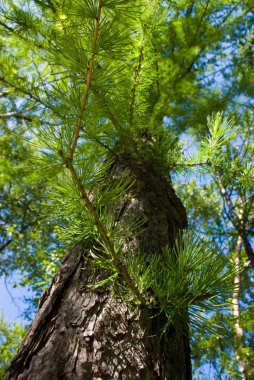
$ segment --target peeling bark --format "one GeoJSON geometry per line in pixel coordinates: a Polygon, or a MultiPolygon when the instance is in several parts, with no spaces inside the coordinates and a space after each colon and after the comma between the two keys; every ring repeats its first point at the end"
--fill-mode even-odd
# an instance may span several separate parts
{"type": "MultiPolygon", "coordinates": [[[[106,289],[90,290],[87,285],[93,284],[101,273],[86,259],[90,251],[82,247],[75,247],[67,252],[60,269],[47,292],[42,297],[36,317],[17,355],[9,367],[5,380],[81,380],[134,379],[149,380],[157,379],[184,380],[191,379],[191,369],[189,343],[187,335],[177,331],[171,326],[160,341],[156,338],[163,316],[151,319],[151,311],[145,308],[135,311],[122,302],[116,301],[106,289]]],[[[181,202],[177,197],[168,179],[148,165],[134,164],[118,161],[114,167],[115,173],[120,172],[127,167],[135,182],[121,215],[123,223],[132,216],[145,217],[147,221],[146,230],[140,235],[127,243],[134,253],[138,246],[145,252],[162,254],[162,248],[167,245],[172,245],[179,230],[185,228],[187,223],[185,210],[181,202]]]]}

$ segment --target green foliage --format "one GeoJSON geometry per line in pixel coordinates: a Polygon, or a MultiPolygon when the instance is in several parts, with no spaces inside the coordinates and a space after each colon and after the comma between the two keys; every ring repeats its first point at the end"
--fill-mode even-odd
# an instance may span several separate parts
{"type": "Polygon", "coordinates": [[[25,327],[18,323],[13,323],[11,324],[6,322],[3,315],[1,313],[0,318],[0,374],[1,380],[4,376],[6,368],[10,362],[11,359],[18,349],[21,341],[25,335],[26,329],[25,327]]]}
{"type": "MultiPolygon", "coordinates": [[[[190,222],[197,232],[197,224],[200,233],[210,237],[215,244],[220,244],[227,256],[231,256],[231,262],[234,262],[237,235],[242,233],[240,228],[246,228],[246,234],[250,239],[253,234],[252,223],[253,219],[252,208],[253,177],[245,177],[244,167],[250,167],[251,156],[253,152],[253,137],[251,133],[252,123],[250,114],[246,113],[242,121],[243,125],[232,124],[230,129],[222,127],[220,138],[225,141],[221,147],[215,146],[208,156],[209,146],[203,145],[199,152],[199,157],[193,156],[190,161],[190,165],[196,162],[202,164],[195,166],[196,170],[205,175],[199,183],[195,179],[190,179],[183,192],[182,184],[179,184],[178,191],[186,206],[190,222]],[[237,225],[234,218],[234,214],[242,217],[244,227],[237,225]]],[[[253,312],[252,305],[253,292],[251,290],[252,272],[247,267],[240,276],[241,287],[238,301],[240,309],[240,325],[243,329],[244,335],[242,339],[237,338],[235,330],[235,319],[231,316],[228,307],[212,313],[207,325],[211,322],[220,326],[227,332],[227,337],[224,333],[216,334],[207,332],[205,336],[203,332],[194,334],[194,339],[192,352],[194,359],[194,373],[198,378],[207,376],[207,367],[203,363],[210,363],[211,372],[217,375],[210,375],[220,378],[222,375],[229,379],[239,379],[238,362],[232,359],[237,349],[242,360],[248,363],[248,374],[251,370],[253,361],[251,353],[253,336],[252,331],[253,312]]],[[[240,255],[246,255],[246,251],[242,250],[240,255]]],[[[228,298],[229,303],[233,301],[228,298]]]]}
{"type": "MultiPolygon", "coordinates": [[[[22,281],[37,290],[48,283],[59,262],[65,244],[85,243],[93,248],[92,260],[109,274],[96,286],[109,285],[116,296],[132,301],[138,297],[127,284],[126,277],[133,281],[150,306],[167,314],[169,323],[186,318],[186,307],[190,308],[193,326],[205,332],[200,311],[214,309],[211,324],[223,325],[234,342],[234,322],[226,313],[223,317],[214,307],[218,299],[228,297],[235,270],[229,270],[228,258],[235,259],[234,251],[238,235],[252,243],[253,227],[253,119],[250,108],[253,93],[252,56],[252,29],[253,7],[250,1],[241,4],[228,0],[205,1],[113,0],[93,1],[89,0],[47,1],[7,0],[0,5],[1,45],[2,54],[0,59],[1,109],[0,113],[1,173],[0,181],[2,206],[0,232],[4,255],[1,259],[1,273],[7,274],[18,269],[22,274],[22,281]],[[119,157],[141,165],[148,165],[162,175],[174,172],[183,174],[183,182],[179,180],[178,193],[185,203],[189,216],[189,223],[198,235],[203,235],[215,246],[222,245],[223,255],[209,245],[205,240],[186,233],[173,250],[166,250],[157,256],[148,258],[145,251],[136,256],[122,252],[121,247],[130,235],[141,233],[144,221],[132,220],[124,223],[117,221],[117,207],[131,190],[133,179],[128,177],[128,172],[117,178],[111,175],[111,168],[119,157]],[[190,156],[182,154],[181,137],[195,141],[190,156]],[[119,259],[125,274],[119,272],[119,259]]],[[[234,347],[227,338],[225,349],[218,354],[219,338],[211,333],[202,343],[197,331],[197,343],[193,350],[197,365],[202,367],[202,358],[212,362],[219,375],[228,368],[229,378],[237,378],[237,367],[232,361],[234,347]],[[202,356],[203,349],[210,353],[202,356]]],[[[241,275],[244,280],[242,317],[245,331],[251,328],[251,302],[247,296],[251,275],[247,269],[241,275]]],[[[243,349],[252,362],[249,348],[253,334],[247,331],[243,349]]]]}
{"type": "MultiPolygon", "coordinates": [[[[221,327],[221,333],[200,334],[194,335],[195,339],[193,354],[194,360],[194,373],[197,379],[205,377],[207,373],[203,367],[203,363],[209,363],[216,377],[220,378],[222,375],[227,379],[239,379],[240,377],[238,370],[238,364],[236,360],[233,360],[233,354],[235,346],[239,345],[239,342],[235,341],[235,337],[233,328],[234,322],[232,318],[226,310],[218,310],[218,312],[210,317],[210,323],[215,323],[221,327]],[[227,330],[227,334],[223,334],[223,330],[227,330]]],[[[248,363],[253,363],[252,343],[247,339],[246,345],[242,350],[241,348],[242,358],[248,363]]],[[[242,326],[248,331],[252,331],[251,326],[246,326],[244,321],[246,314],[249,314],[248,309],[242,313],[242,326]]],[[[248,370],[249,376],[252,376],[252,367],[250,366],[248,370]]],[[[254,321],[251,319],[250,324],[254,321]]]]}
{"type": "MultiPolygon", "coordinates": [[[[227,258],[208,242],[200,238],[195,237],[194,231],[188,231],[179,236],[173,249],[165,248],[161,254],[156,254],[151,257],[143,252],[134,255],[130,252],[124,254],[124,260],[129,271],[141,293],[150,295],[148,306],[156,310],[158,314],[165,313],[167,320],[162,332],[166,331],[168,325],[172,324],[178,329],[183,328],[183,322],[190,323],[194,330],[202,331],[205,335],[210,326],[205,323],[204,311],[209,312],[221,307],[230,295],[234,278],[244,268],[241,266],[237,268],[231,265],[227,258]]],[[[128,288],[121,283],[121,279],[112,259],[94,253],[91,258],[95,265],[106,270],[107,277],[94,285],[95,287],[109,285],[116,296],[132,302],[132,294],[128,294],[128,288]],[[117,289],[122,289],[123,293],[117,293],[117,289]]],[[[215,329],[211,323],[210,330],[215,329]]]]}
{"type": "MultiPolygon", "coordinates": [[[[75,244],[84,243],[88,246],[92,246],[92,244],[100,240],[100,234],[94,223],[93,217],[88,210],[68,172],[58,177],[57,181],[52,187],[51,193],[49,194],[48,213],[54,212],[54,216],[58,216],[59,224],[58,233],[62,240],[70,246],[75,244]]],[[[109,180],[109,168],[112,164],[112,161],[102,165],[98,160],[94,161],[92,159],[88,160],[85,158],[79,160],[80,165],[78,173],[88,193],[101,220],[106,227],[111,239],[116,242],[124,239],[128,232],[128,228],[124,230],[123,226],[117,222],[117,209],[109,207],[115,205],[131,186],[133,181],[125,172],[116,180],[110,181],[106,185],[107,177],[109,180]]]]}
{"type": "Polygon", "coordinates": [[[54,234],[54,225],[44,218],[42,218],[43,200],[46,194],[46,184],[42,181],[35,183],[31,186],[30,179],[30,172],[28,172],[30,157],[33,153],[28,142],[24,137],[25,127],[22,131],[20,124],[8,124],[0,123],[0,145],[1,149],[0,160],[1,164],[0,185],[1,218],[0,231],[0,241],[1,261],[0,271],[1,275],[10,276],[12,272],[18,271],[22,274],[19,279],[19,283],[23,285],[30,285],[37,295],[41,294],[42,283],[47,284],[56,269],[63,251],[59,242],[54,234]],[[50,253],[46,251],[51,247],[50,253]]]}
{"type": "Polygon", "coordinates": [[[225,145],[229,140],[228,134],[233,125],[232,121],[224,120],[222,114],[218,113],[214,118],[208,118],[208,127],[210,135],[205,142],[201,143],[201,149],[200,156],[206,161],[211,161],[213,165],[221,162],[223,158],[222,153],[223,155],[223,149],[225,145]]]}

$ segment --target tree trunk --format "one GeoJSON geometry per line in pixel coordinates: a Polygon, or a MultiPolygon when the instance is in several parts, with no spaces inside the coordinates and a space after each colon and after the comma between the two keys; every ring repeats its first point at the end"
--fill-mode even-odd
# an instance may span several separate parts
{"type": "MultiPolygon", "coordinates": [[[[42,297],[36,317],[17,355],[11,364],[5,379],[53,380],[126,379],[159,379],[182,380],[191,379],[190,353],[187,329],[185,333],[175,330],[172,325],[159,341],[158,334],[163,316],[151,318],[151,312],[145,308],[135,311],[124,303],[114,299],[108,291],[102,288],[94,290],[88,289],[87,285],[94,283],[100,274],[99,270],[92,267],[92,263],[86,259],[90,251],[82,247],[75,247],[68,251],[58,272],[55,276],[49,289],[42,297]]],[[[163,246],[172,245],[178,231],[186,227],[186,215],[184,207],[176,195],[168,179],[147,164],[133,164],[119,159],[113,168],[116,175],[127,167],[135,182],[125,203],[117,206],[123,220],[132,216],[147,217],[146,230],[141,234],[129,240],[129,244],[134,253],[138,245],[144,252],[161,254],[163,246]]]]}
{"type": "MultiPolygon", "coordinates": [[[[237,273],[234,279],[234,283],[235,287],[232,297],[232,311],[234,327],[234,334],[235,338],[234,345],[235,356],[238,367],[242,380],[249,380],[249,374],[248,376],[250,366],[244,357],[243,359],[243,353],[242,351],[244,347],[244,331],[241,325],[240,299],[241,285],[241,273],[237,273]]],[[[241,260],[241,247],[243,243],[243,240],[241,236],[238,236],[236,247],[236,254],[235,258],[234,263],[238,270],[241,260]]]]}

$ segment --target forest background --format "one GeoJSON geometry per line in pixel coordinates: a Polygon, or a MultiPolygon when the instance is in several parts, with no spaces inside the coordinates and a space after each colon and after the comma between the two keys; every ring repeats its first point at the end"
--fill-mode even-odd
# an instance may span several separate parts
{"type": "MultiPolygon", "coordinates": [[[[170,156],[168,169],[174,188],[187,209],[189,227],[216,247],[236,268],[244,261],[244,270],[240,273],[236,272],[234,280],[235,290],[226,298],[227,303],[206,314],[207,326],[214,326],[212,330],[193,331],[192,340],[193,374],[196,379],[251,379],[254,375],[253,330],[253,278],[254,256],[252,247],[254,229],[253,206],[254,197],[253,170],[254,42],[254,10],[253,1],[208,0],[204,1],[149,1],[152,34],[157,43],[158,51],[146,55],[140,52],[139,40],[135,45],[137,62],[132,62],[135,72],[137,106],[142,110],[143,94],[153,84],[160,87],[161,97],[156,107],[160,109],[157,115],[164,130],[169,133],[170,156]],[[159,68],[150,67],[156,62],[159,68]]],[[[0,72],[0,192],[1,211],[0,230],[0,275],[12,286],[29,288],[32,294],[23,313],[23,325],[9,323],[1,316],[0,357],[0,376],[17,348],[31,319],[42,291],[48,286],[70,241],[68,234],[63,237],[61,215],[53,214],[47,206],[53,180],[48,180],[49,170],[45,169],[45,176],[38,179],[38,169],[31,171],[43,152],[38,145],[49,137],[42,137],[46,123],[55,111],[65,112],[64,101],[75,107],[79,94],[69,87],[66,80],[67,70],[79,73],[80,60],[75,55],[81,46],[71,39],[61,46],[58,39],[59,54],[57,58],[53,54],[57,33],[64,28],[65,15],[60,16],[49,38],[48,27],[39,17],[40,12],[53,22],[55,1],[1,1],[0,9],[1,45],[0,72]],[[56,93],[62,97],[64,104],[57,104],[56,93]]],[[[125,36],[117,35],[115,43],[115,51],[110,51],[110,42],[105,40],[105,53],[122,62],[128,54],[129,46],[122,48],[125,36]]],[[[105,134],[94,131],[92,127],[87,132],[91,145],[100,139],[101,145],[96,154],[102,157],[111,128],[105,123],[105,134]]],[[[107,69],[108,87],[118,81],[121,70],[118,64],[107,69]]],[[[119,1],[128,13],[129,1],[119,1]]],[[[100,79],[103,68],[98,64],[96,73],[100,79]]],[[[94,1],[83,1],[88,8],[94,1]]],[[[122,109],[126,100],[122,92],[122,109]]],[[[53,126],[57,118],[51,120],[53,126]]]]}

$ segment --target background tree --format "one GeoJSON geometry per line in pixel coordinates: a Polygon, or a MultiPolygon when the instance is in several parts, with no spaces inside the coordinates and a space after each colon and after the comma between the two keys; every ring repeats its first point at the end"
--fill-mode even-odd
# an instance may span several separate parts
{"type": "MultiPolygon", "coordinates": [[[[43,2],[20,2],[7,2],[2,6],[3,46],[7,47],[1,61],[3,104],[2,120],[13,120],[2,127],[12,131],[14,124],[17,131],[7,133],[16,139],[25,122],[28,128],[27,139],[32,141],[34,159],[22,149],[20,176],[29,162],[40,182],[36,189],[27,183],[28,193],[49,206],[44,213],[55,216],[48,225],[41,219],[38,209],[28,217],[37,222],[25,229],[26,236],[37,231],[35,239],[42,242],[41,248],[36,247],[42,258],[32,261],[21,268],[30,280],[35,274],[47,281],[40,268],[56,264],[61,256],[60,250],[43,263],[45,240],[51,248],[52,224],[59,224],[60,240],[71,246],[81,244],[93,262],[81,263],[80,248],[76,257],[70,250],[48,293],[44,293],[37,319],[12,367],[13,379],[15,371],[24,371],[34,378],[33,365],[38,369],[43,356],[34,355],[34,347],[46,347],[46,353],[56,358],[56,365],[43,369],[66,376],[83,376],[83,370],[104,377],[130,376],[134,373],[144,377],[144,369],[152,379],[156,374],[168,378],[190,378],[186,311],[201,311],[216,295],[226,293],[234,275],[238,285],[242,275],[237,271],[223,277],[221,273],[227,262],[204,242],[187,234],[183,240],[178,241],[175,251],[171,249],[178,230],[187,225],[184,209],[166,178],[175,171],[184,173],[198,167],[204,178],[201,183],[184,180],[178,190],[191,215],[189,222],[195,230],[221,244],[232,260],[239,260],[240,246],[245,249],[249,262],[253,264],[253,253],[251,248],[253,187],[253,170],[248,160],[252,154],[251,133],[252,120],[246,105],[251,104],[251,82],[247,89],[243,78],[251,63],[251,32],[252,5],[246,2],[240,6],[233,2],[163,2],[93,1],[43,2]],[[183,157],[177,138],[191,136],[199,145],[196,157],[183,157]],[[207,116],[222,109],[235,118],[235,124],[223,121],[220,114],[208,124],[210,136],[207,141],[207,116]],[[70,351],[60,354],[55,344],[55,351],[47,350],[47,344],[56,338],[61,342],[71,342],[70,351]],[[111,350],[104,352],[98,334],[109,330],[111,350]],[[87,302],[81,296],[80,289],[99,281],[102,288],[85,293],[87,302]],[[145,336],[164,332],[160,341],[154,340],[152,349],[145,336]],[[77,314],[66,321],[62,316],[74,312],[65,308],[69,301],[77,314]],[[84,319],[79,326],[75,321],[85,308],[90,322],[84,319]],[[135,360],[127,347],[139,345],[135,360]],[[93,322],[93,317],[102,315],[104,327],[93,322]],[[119,356],[117,342],[125,348],[126,356],[119,356]],[[46,240],[39,237],[39,231],[51,231],[46,240]],[[111,324],[121,316],[122,330],[111,324]],[[85,342],[76,333],[82,325],[85,342]],[[137,330],[141,333],[136,343],[131,337],[137,330]],[[109,304],[115,316],[107,319],[109,304]],[[81,356],[73,353],[73,347],[80,347],[81,356]],[[118,304],[109,297],[108,289],[115,295],[118,304]],[[211,278],[211,269],[215,274],[210,284],[203,273],[211,278]],[[236,258],[230,255],[238,241],[236,258]],[[77,364],[86,361],[87,367],[81,370],[77,364]],[[87,267],[88,278],[78,268],[87,267]],[[137,364],[138,351],[145,360],[137,364]],[[74,357],[78,358],[74,367],[70,362],[74,357]],[[165,348],[167,340],[171,342],[169,351],[165,348]],[[92,348],[99,353],[91,355],[92,348]],[[153,316],[151,326],[147,321],[153,316]]],[[[220,372],[236,376],[237,368],[229,364],[234,349],[242,378],[249,376],[252,361],[248,344],[251,340],[250,333],[239,335],[239,314],[233,307],[234,319],[230,323],[227,312],[223,320],[228,331],[235,327],[233,348],[228,341],[222,354],[218,356],[218,339],[211,335],[195,346],[194,356],[200,365],[202,344],[209,344],[210,359],[220,372]]],[[[10,211],[19,220],[6,235],[5,242],[11,237],[8,254],[15,251],[16,237],[27,224],[25,212],[21,217],[18,208],[10,211]]],[[[244,317],[248,328],[250,315],[248,306],[252,299],[245,296],[244,317]]],[[[204,332],[198,313],[194,315],[193,324],[204,332]]],[[[9,259],[9,270],[21,266],[20,262],[9,259]]],[[[237,285],[233,294],[234,304],[239,303],[239,293],[237,285]]],[[[249,279],[247,268],[244,275],[246,292],[249,279]]],[[[7,189],[6,197],[15,197],[15,193],[7,189]]],[[[223,317],[215,313],[213,321],[223,317]]],[[[25,183],[16,189],[24,190],[25,183]]]]}
{"type": "Polygon", "coordinates": [[[1,322],[0,326],[1,336],[0,334],[1,352],[0,361],[1,365],[0,370],[0,375],[2,379],[5,374],[6,368],[11,360],[14,354],[18,348],[20,344],[20,340],[24,337],[25,333],[24,327],[19,324],[15,323],[11,324],[11,325],[7,323],[1,314],[0,322],[1,322]]]}
{"type": "MultiPolygon", "coordinates": [[[[222,166],[213,168],[209,180],[200,192],[195,183],[190,183],[191,187],[195,186],[195,190],[190,192],[192,195],[186,198],[186,206],[190,208],[191,216],[190,220],[199,220],[199,226],[206,225],[205,233],[209,233],[212,239],[223,247],[223,250],[231,259],[237,267],[245,250],[247,256],[250,245],[247,241],[245,249],[242,235],[246,233],[247,240],[252,236],[252,227],[253,213],[252,209],[253,197],[253,178],[252,169],[249,163],[251,159],[253,144],[250,129],[251,121],[246,114],[244,131],[239,132],[237,127],[231,135],[230,144],[224,144],[224,151],[221,153],[224,157],[222,166]],[[224,169],[221,181],[218,172],[226,164],[228,170],[224,169]],[[192,204],[198,204],[199,208],[193,209],[192,204]],[[233,221],[238,217],[239,223],[233,221]],[[239,169],[241,174],[235,173],[239,169]],[[213,194],[212,198],[208,194],[213,194]]],[[[228,378],[238,378],[239,374],[243,379],[252,377],[252,346],[251,342],[252,336],[252,314],[251,310],[253,300],[251,282],[251,272],[247,267],[243,274],[237,274],[234,280],[236,287],[231,300],[232,304],[231,315],[225,309],[212,316],[214,323],[223,324],[228,333],[228,337],[212,334],[206,339],[197,336],[198,343],[193,345],[193,354],[196,359],[195,367],[200,367],[202,357],[212,365],[218,377],[228,374],[228,378]],[[235,353],[236,361],[231,360],[235,353]],[[218,349],[222,351],[218,356],[218,349]]],[[[198,377],[204,374],[200,368],[197,372],[198,377]]],[[[250,260],[245,264],[250,265],[250,260]]],[[[204,233],[201,229],[199,233],[204,233]]]]}

